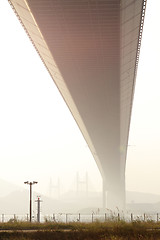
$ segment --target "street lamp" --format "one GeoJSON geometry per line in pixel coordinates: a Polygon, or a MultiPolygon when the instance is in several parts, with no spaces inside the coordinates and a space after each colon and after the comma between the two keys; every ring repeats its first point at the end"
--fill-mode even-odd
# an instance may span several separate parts
{"type": "Polygon", "coordinates": [[[32,186],[33,184],[37,184],[39,182],[35,181],[31,182],[27,181],[23,183],[26,184],[30,185],[30,223],[32,220],[32,186]]]}

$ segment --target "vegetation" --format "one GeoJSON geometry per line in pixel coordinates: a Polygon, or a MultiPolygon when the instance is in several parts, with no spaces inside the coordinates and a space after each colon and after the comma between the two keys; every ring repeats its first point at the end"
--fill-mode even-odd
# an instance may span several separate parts
{"type": "Polygon", "coordinates": [[[149,240],[160,239],[160,224],[152,221],[143,222],[145,221],[124,222],[126,221],[108,221],[103,223],[99,222],[87,223],[82,223],[78,222],[72,223],[53,223],[55,222],[36,223],[22,222],[16,221],[14,222],[0,223],[0,239],[7,240],[53,240],[51,239],[58,240],[64,240],[62,239],[69,240],[107,240],[136,240],[134,239],[144,240],[142,239],[149,240]]]}

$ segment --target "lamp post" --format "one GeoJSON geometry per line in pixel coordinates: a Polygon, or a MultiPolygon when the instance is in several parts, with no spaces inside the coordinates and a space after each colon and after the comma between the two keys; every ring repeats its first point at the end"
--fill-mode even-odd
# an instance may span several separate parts
{"type": "Polygon", "coordinates": [[[39,182],[35,181],[31,182],[27,181],[23,183],[26,184],[30,185],[30,223],[32,220],[32,186],[33,184],[37,184],[39,182]]]}

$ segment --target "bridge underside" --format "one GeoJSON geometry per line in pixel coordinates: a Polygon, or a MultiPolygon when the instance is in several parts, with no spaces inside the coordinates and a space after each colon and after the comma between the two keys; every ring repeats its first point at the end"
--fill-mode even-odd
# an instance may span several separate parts
{"type": "Polygon", "coordinates": [[[8,0],[11,4],[32,41],[41,58],[62,95],[78,125],[96,161],[103,178],[104,186],[104,191],[108,190],[108,199],[109,207],[116,207],[123,208],[125,201],[125,167],[128,139],[131,112],[135,82],[143,24],[146,0],[53,0],[8,0]]]}

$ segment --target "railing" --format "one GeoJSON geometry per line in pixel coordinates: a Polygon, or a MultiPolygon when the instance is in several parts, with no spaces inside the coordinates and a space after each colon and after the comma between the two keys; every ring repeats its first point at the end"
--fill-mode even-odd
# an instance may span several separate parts
{"type": "MultiPolygon", "coordinates": [[[[100,221],[98,222],[113,221],[118,221],[123,220],[127,222],[140,221],[152,221],[156,222],[160,221],[160,213],[147,213],[141,214],[125,213],[117,213],[111,214],[113,213],[96,214],[92,213],[93,214],[83,214],[77,213],[79,214],[65,213],[54,213],[56,214],[49,215],[45,215],[41,214],[40,221],[43,222],[50,222],[48,221],[55,222],[60,222],[64,223],[75,222],[87,222],[85,223],[100,221]]],[[[29,221],[29,214],[24,215],[10,214],[0,214],[0,222],[6,222],[25,221],[29,221]]],[[[32,221],[35,222],[37,221],[37,216],[32,216],[32,221]]]]}

